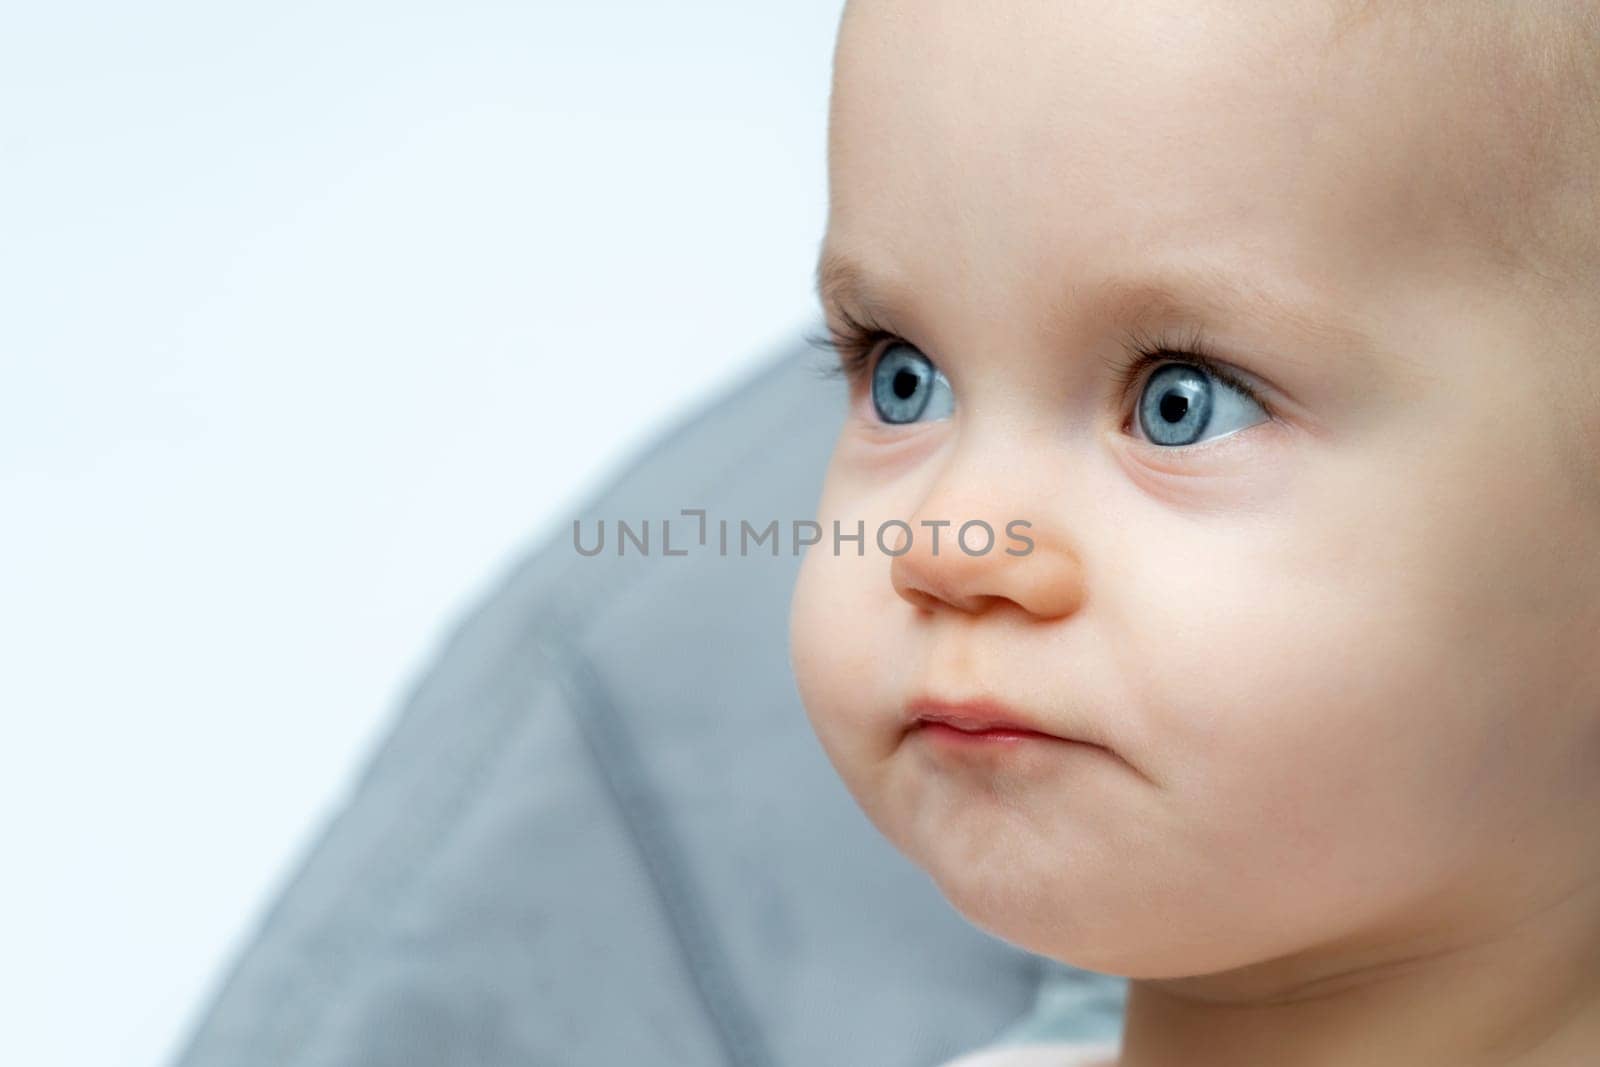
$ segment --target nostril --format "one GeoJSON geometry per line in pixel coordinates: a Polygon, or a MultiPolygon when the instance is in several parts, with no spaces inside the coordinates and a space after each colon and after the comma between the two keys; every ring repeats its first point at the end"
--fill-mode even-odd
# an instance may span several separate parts
{"type": "Polygon", "coordinates": [[[942,595],[917,586],[903,585],[897,590],[904,599],[919,611],[928,612],[950,609],[975,614],[986,612],[997,604],[1008,600],[1006,596],[989,594],[959,594],[952,590],[942,595]]]}

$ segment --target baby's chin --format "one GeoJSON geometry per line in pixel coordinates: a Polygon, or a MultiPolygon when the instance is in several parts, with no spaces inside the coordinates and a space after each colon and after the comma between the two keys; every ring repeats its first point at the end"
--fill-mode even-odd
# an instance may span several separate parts
{"type": "Polygon", "coordinates": [[[1163,933],[1169,924],[1137,906],[1138,897],[1125,894],[1118,900],[1108,900],[1087,875],[1049,871],[1031,879],[1032,865],[1024,864],[1013,871],[948,871],[925,868],[953,908],[973,926],[1018,948],[1079,969],[1127,978],[1168,978],[1210,973],[1229,965],[1204,953],[1185,949],[1163,933]]]}
{"type": "Polygon", "coordinates": [[[1174,884],[1160,872],[1141,870],[1138,863],[1115,856],[1115,848],[1075,839],[1070,830],[1046,827],[1030,817],[992,820],[945,820],[902,810],[894,819],[884,811],[872,820],[898,850],[926,873],[953,908],[973,926],[1016,947],[1080,969],[1129,978],[1174,978],[1219,972],[1248,963],[1251,948],[1242,938],[1219,938],[1196,908],[1204,906],[1179,885],[1169,893],[1155,887],[1174,884]]]}
{"type": "Polygon", "coordinates": [[[998,841],[980,849],[982,858],[977,858],[966,842],[921,840],[902,852],[928,875],[953,908],[974,926],[1017,947],[1084,969],[1115,973],[1113,962],[1123,963],[1126,946],[1107,935],[1120,923],[1107,921],[1107,907],[1095,885],[1096,878],[1086,862],[1075,865],[1061,860],[1051,864],[1035,852],[1016,854],[998,841]]]}

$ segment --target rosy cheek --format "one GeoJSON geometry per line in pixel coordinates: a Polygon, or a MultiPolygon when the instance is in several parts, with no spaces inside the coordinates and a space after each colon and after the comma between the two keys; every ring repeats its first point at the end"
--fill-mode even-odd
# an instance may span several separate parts
{"type": "Polygon", "coordinates": [[[829,534],[825,524],[823,541],[808,548],[797,583],[791,619],[791,661],[802,696],[810,704],[833,706],[832,696],[838,688],[841,669],[847,667],[850,644],[854,637],[851,606],[859,595],[840,567],[841,560],[832,555],[829,534]]]}
{"type": "Polygon", "coordinates": [[[888,635],[877,611],[875,584],[890,588],[887,575],[873,575],[872,564],[883,565],[871,555],[859,560],[848,546],[840,556],[833,553],[828,515],[817,520],[824,525],[823,541],[808,548],[797,583],[791,618],[791,660],[802,701],[820,734],[839,743],[860,743],[859,732],[873,719],[874,693],[881,687],[888,635]]]}

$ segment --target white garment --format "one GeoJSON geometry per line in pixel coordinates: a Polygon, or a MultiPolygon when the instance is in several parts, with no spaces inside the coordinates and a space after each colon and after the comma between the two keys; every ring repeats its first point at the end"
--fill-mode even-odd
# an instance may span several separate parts
{"type": "Polygon", "coordinates": [[[1102,1067],[1116,1062],[1120,1049],[1120,1041],[1090,1043],[1074,1042],[1033,1043],[995,1047],[967,1053],[938,1067],[1102,1067]]]}

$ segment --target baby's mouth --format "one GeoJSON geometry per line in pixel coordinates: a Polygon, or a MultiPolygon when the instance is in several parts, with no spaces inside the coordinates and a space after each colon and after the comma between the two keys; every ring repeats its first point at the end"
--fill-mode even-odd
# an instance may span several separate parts
{"type": "Polygon", "coordinates": [[[1040,722],[991,698],[978,698],[955,701],[920,695],[905,706],[909,729],[930,727],[972,735],[978,734],[1019,737],[1027,736],[1071,740],[1049,732],[1040,722]]]}
{"type": "Polygon", "coordinates": [[[977,697],[955,700],[919,695],[905,705],[905,735],[925,737],[929,743],[954,751],[972,751],[1009,748],[1040,742],[1097,750],[1120,759],[1109,747],[1082,737],[1052,731],[1038,718],[989,697],[977,697]]]}
{"type": "Polygon", "coordinates": [[[1031,739],[1059,741],[1064,739],[1037,731],[1000,727],[993,727],[981,729],[969,729],[936,719],[922,719],[916,728],[926,734],[931,734],[950,740],[964,740],[998,742],[1013,742],[1031,739]]]}

